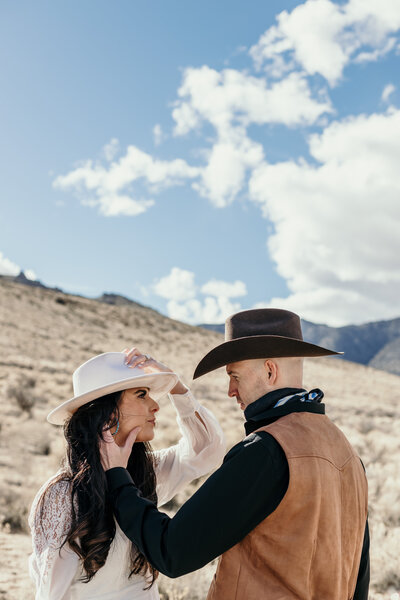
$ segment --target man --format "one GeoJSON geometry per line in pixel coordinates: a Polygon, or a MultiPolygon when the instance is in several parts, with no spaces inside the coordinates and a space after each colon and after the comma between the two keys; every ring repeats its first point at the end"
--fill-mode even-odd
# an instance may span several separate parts
{"type": "Polygon", "coordinates": [[[199,568],[217,556],[222,555],[207,600],[281,600],[285,599],[328,600],[367,599],[369,582],[369,539],[367,517],[367,483],[361,462],[341,431],[326,417],[321,390],[305,391],[302,381],[303,357],[339,354],[303,341],[299,317],[289,311],[274,309],[257,309],[237,313],[226,320],[226,341],[209,352],[196,367],[195,378],[225,365],[230,380],[228,395],[236,399],[245,416],[246,437],[227,454],[222,465],[181,508],[172,519],[157,510],[153,503],[141,497],[125,468],[136,433],[132,431],[124,447],[118,448],[106,434],[101,451],[112,503],[121,528],[158,570],[170,577],[176,577],[199,568]]]}

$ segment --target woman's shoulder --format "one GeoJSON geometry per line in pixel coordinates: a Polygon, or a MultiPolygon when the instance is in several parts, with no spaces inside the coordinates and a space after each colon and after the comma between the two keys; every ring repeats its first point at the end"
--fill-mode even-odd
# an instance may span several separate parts
{"type": "Polygon", "coordinates": [[[60,471],[47,480],[41,487],[33,500],[29,517],[29,524],[31,529],[35,529],[39,522],[46,522],[50,525],[50,521],[54,525],[61,520],[69,520],[72,511],[71,488],[71,482],[60,471]]]}

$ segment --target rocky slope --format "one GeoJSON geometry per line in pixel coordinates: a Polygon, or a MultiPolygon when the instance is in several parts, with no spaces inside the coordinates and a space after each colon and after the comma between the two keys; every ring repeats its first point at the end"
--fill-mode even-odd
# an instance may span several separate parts
{"type": "MultiPolygon", "coordinates": [[[[34,594],[27,570],[27,558],[30,548],[26,518],[30,503],[39,486],[56,470],[63,452],[62,431],[44,420],[48,411],[58,403],[72,396],[71,374],[77,366],[95,354],[134,345],[155,356],[178,371],[204,405],[212,409],[220,420],[229,446],[243,436],[243,417],[235,402],[226,396],[227,382],[223,368],[192,383],[191,377],[198,360],[223,339],[221,334],[171,320],[150,309],[135,303],[118,301],[112,304],[65,294],[38,286],[27,286],[2,278],[0,282],[0,400],[2,411],[0,435],[0,600],[33,600],[34,594]]],[[[400,378],[380,370],[333,358],[306,360],[305,387],[320,387],[324,390],[328,415],[341,427],[357,449],[366,465],[370,489],[370,515],[372,542],[372,598],[387,598],[400,589],[400,567],[398,553],[400,545],[400,439],[398,434],[400,378]]],[[[163,600],[200,600],[205,598],[208,582],[215,567],[211,565],[192,575],[171,581],[161,577],[160,586],[163,600]]],[[[155,445],[159,447],[175,443],[179,436],[172,409],[167,400],[162,403],[155,445]]],[[[170,504],[175,509],[200,483],[196,481],[170,504]]]]}

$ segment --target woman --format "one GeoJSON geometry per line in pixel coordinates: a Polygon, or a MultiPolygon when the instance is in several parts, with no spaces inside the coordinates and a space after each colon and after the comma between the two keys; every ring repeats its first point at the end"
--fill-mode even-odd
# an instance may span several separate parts
{"type": "Polygon", "coordinates": [[[40,489],[33,503],[29,520],[33,539],[33,553],[30,558],[30,573],[36,584],[36,600],[155,600],[159,598],[156,582],[157,573],[120,530],[107,498],[106,478],[100,461],[99,442],[106,432],[122,448],[132,428],[137,436],[127,468],[143,495],[159,506],[167,502],[190,481],[208,472],[220,464],[225,450],[222,431],[212,413],[200,405],[175,374],[163,364],[134,348],[122,353],[107,353],[94,357],[79,367],[73,375],[74,397],[54,409],[47,417],[52,424],[63,424],[68,448],[63,468],[40,489]],[[168,392],[177,412],[177,420],[182,436],[177,445],[160,451],[152,451],[149,443],[153,438],[159,407],[157,400],[168,392]]]}

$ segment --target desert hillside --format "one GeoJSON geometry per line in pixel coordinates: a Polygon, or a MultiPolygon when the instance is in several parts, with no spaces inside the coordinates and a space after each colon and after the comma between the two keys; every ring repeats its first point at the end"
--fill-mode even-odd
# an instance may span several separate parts
{"type": "MultiPolygon", "coordinates": [[[[190,384],[194,367],[205,352],[222,340],[221,334],[171,320],[148,308],[135,304],[113,305],[36,287],[0,280],[0,398],[2,413],[0,436],[1,493],[0,502],[0,600],[33,600],[34,594],[27,570],[27,559],[30,549],[26,518],[30,503],[38,488],[58,467],[63,448],[62,430],[49,424],[44,420],[49,410],[60,402],[72,396],[71,374],[78,365],[92,356],[107,351],[117,351],[133,344],[155,356],[180,373],[185,383],[190,384]]],[[[357,449],[365,464],[370,485],[370,504],[372,584],[371,598],[391,598],[400,588],[400,438],[398,433],[400,410],[400,377],[373,368],[331,358],[306,360],[305,387],[320,387],[324,390],[327,413],[346,434],[357,449]]],[[[220,420],[229,446],[243,436],[243,418],[234,401],[226,396],[227,378],[222,369],[193,383],[192,389],[202,403],[213,410],[220,420]]],[[[208,582],[214,568],[212,564],[195,574],[171,582],[161,577],[160,590],[164,600],[200,600],[205,598],[208,582]]],[[[166,399],[161,408],[155,448],[176,442],[178,436],[172,410],[166,399]]],[[[178,497],[170,508],[175,509],[195,488],[199,481],[178,497]]]]}

